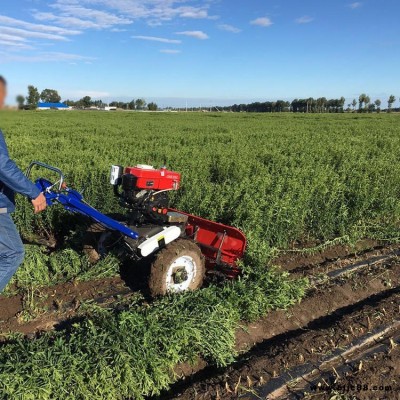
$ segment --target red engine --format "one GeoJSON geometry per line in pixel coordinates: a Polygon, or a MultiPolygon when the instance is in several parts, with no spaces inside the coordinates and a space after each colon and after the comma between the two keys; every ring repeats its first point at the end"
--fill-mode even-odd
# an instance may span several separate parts
{"type": "Polygon", "coordinates": [[[169,191],[178,190],[181,177],[179,173],[168,170],[165,168],[156,169],[148,165],[138,165],[133,167],[112,166],[110,179],[111,183],[114,187],[114,193],[120,200],[122,206],[129,209],[133,221],[140,224],[149,223],[165,223],[168,217],[167,216],[169,204],[169,191]],[[118,189],[122,185],[122,192],[118,189]]]}
{"type": "Polygon", "coordinates": [[[179,187],[181,177],[180,173],[175,172],[168,170],[165,168],[155,169],[151,166],[145,165],[138,165],[134,167],[126,167],[124,172],[127,174],[132,175],[136,178],[135,183],[135,188],[143,190],[177,190],[179,187]]]}

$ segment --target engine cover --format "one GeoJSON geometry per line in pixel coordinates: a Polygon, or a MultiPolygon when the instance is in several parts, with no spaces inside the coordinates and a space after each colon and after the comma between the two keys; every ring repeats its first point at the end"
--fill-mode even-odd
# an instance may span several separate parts
{"type": "Polygon", "coordinates": [[[165,168],[155,169],[154,167],[147,165],[138,165],[134,167],[125,167],[125,174],[133,175],[136,179],[134,185],[136,186],[130,189],[149,190],[175,190],[179,189],[179,186],[181,177],[180,173],[168,170],[165,168]]]}

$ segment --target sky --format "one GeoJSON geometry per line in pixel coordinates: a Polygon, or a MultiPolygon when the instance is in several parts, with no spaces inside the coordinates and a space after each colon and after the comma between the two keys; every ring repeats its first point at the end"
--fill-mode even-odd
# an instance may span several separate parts
{"type": "Polygon", "coordinates": [[[124,101],[142,97],[149,101],[156,101],[162,106],[197,106],[226,105],[241,102],[317,97],[337,98],[344,96],[349,102],[365,91],[372,99],[380,98],[384,106],[390,94],[400,97],[400,82],[399,78],[400,52],[399,28],[400,0],[246,0],[20,0],[8,1],[2,0],[0,4],[0,75],[4,75],[9,82],[9,103],[14,103],[16,94],[26,94],[28,84],[32,84],[40,90],[47,88],[57,89],[63,99],[78,99],[86,95],[108,102],[114,99],[124,101]]]}

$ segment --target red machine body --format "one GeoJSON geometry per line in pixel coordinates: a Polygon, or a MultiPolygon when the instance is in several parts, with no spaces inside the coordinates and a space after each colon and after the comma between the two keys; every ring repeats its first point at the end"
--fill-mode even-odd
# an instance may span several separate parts
{"type": "Polygon", "coordinates": [[[167,170],[166,168],[154,169],[153,167],[145,165],[138,165],[134,167],[126,167],[124,173],[132,175],[137,178],[136,183],[136,188],[142,190],[178,190],[181,178],[181,174],[173,171],[167,170]]]}
{"type": "Polygon", "coordinates": [[[219,269],[229,278],[236,278],[240,273],[240,268],[237,264],[238,260],[243,258],[246,247],[246,237],[239,229],[186,213],[179,210],[170,209],[170,210],[188,216],[188,221],[185,230],[188,237],[193,239],[199,246],[206,260],[206,266],[208,270],[219,269]]]}
{"type": "Polygon", "coordinates": [[[183,236],[194,241],[199,247],[205,258],[206,269],[220,271],[230,278],[234,278],[240,274],[240,267],[237,262],[243,258],[246,246],[246,239],[244,235],[239,229],[176,210],[169,207],[168,193],[163,191],[175,190],[179,189],[181,174],[164,168],[156,169],[152,166],[139,164],[134,167],[126,167],[122,176],[122,194],[117,194],[131,210],[136,210],[135,223],[144,224],[150,222],[170,226],[168,212],[173,212],[187,217],[182,230],[183,236]],[[158,194],[153,192],[162,192],[158,194]]]}

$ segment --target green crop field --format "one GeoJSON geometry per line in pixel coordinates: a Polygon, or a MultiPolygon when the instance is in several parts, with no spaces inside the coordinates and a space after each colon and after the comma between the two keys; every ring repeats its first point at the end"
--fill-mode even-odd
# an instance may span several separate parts
{"type": "MultiPolygon", "coordinates": [[[[0,127],[5,134],[12,158],[24,170],[33,159],[60,167],[67,175],[67,183],[78,190],[85,188],[85,198],[90,204],[104,212],[112,212],[118,208],[108,179],[111,164],[131,165],[143,163],[159,166],[166,160],[168,167],[183,174],[182,188],[171,198],[174,208],[237,227],[244,231],[248,240],[248,249],[243,263],[245,274],[239,281],[210,286],[198,292],[158,299],[148,307],[140,296],[121,311],[91,308],[86,317],[67,331],[50,332],[32,340],[13,337],[0,347],[0,398],[37,399],[136,398],[157,393],[171,384],[175,378],[171,370],[176,363],[193,360],[200,355],[212,363],[225,366],[234,356],[234,332],[240,321],[254,321],[272,309],[288,307],[301,299],[307,287],[307,281],[290,279],[287,273],[265,267],[267,261],[281,250],[320,247],[335,243],[355,243],[363,237],[395,242],[399,240],[400,202],[400,120],[398,115],[321,114],[179,113],[78,112],[0,112],[0,127]]],[[[61,207],[53,207],[36,217],[28,201],[19,197],[14,219],[26,241],[26,259],[5,293],[9,295],[20,293],[25,295],[34,289],[63,282],[111,276],[119,274],[119,261],[111,255],[92,267],[79,248],[86,222],[63,211],[61,207]],[[33,243],[38,236],[57,241],[55,252],[33,243]]]]}
{"type": "MultiPolygon", "coordinates": [[[[116,202],[108,181],[110,164],[129,165],[139,163],[149,163],[159,167],[166,160],[168,166],[184,174],[182,189],[175,194],[172,205],[188,212],[238,227],[244,231],[249,240],[249,258],[262,262],[276,249],[284,249],[298,241],[303,244],[336,239],[351,240],[367,237],[390,238],[398,236],[397,229],[400,213],[400,179],[398,157],[400,146],[400,128],[398,115],[350,115],[233,114],[99,113],[93,112],[51,113],[0,113],[1,126],[5,133],[12,155],[21,168],[26,168],[31,160],[35,159],[60,167],[67,175],[68,184],[78,189],[85,188],[85,198],[89,203],[103,211],[115,211],[116,202]]],[[[24,237],[29,238],[32,233],[52,234],[62,238],[66,249],[70,249],[67,238],[77,229],[76,220],[59,208],[52,208],[39,217],[34,217],[29,203],[20,197],[15,218],[24,237]]],[[[68,252],[65,257],[75,257],[68,252]]]]}

